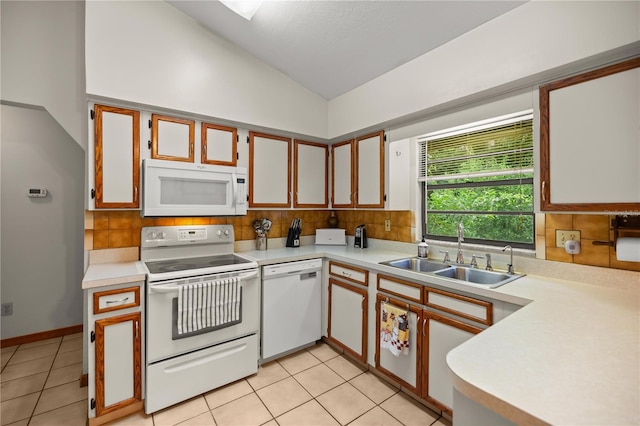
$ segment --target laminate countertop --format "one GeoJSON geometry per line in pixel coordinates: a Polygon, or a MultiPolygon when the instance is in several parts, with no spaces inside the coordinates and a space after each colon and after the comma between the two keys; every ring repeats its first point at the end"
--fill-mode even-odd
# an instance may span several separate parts
{"type": "MultiPolygon", "coordinates": [[[[317,258],[323,258],[362,267],[377,273],[385,273],[442,288],[519,304],[522,308],[449,352],[447,359],[455,388],[467,397],[518,424],[597,425],[638,425],[640,419],[640,273],[631,273],[624,276],[637,281],[623,291],[615,288],[535,275],[528,275],[495,289],[488,289],[451,280],[380,265],[379,262],[407,257],[406,253],[385,250],[357,249],[347,246],[308,246],[296,248],[278,248],[261,251],[247,251],[240,253],[256,260],[261,266],[270,264],[317,258]]],[[[141,262],[121,262],[106,264],[90,265],[83,281],[83,288],[143,280],[145,269],[141,262]]]]}
{"type": "MultiPolygon", "coordinates": [[[[521,309],[449,352],[447,359],[455,388],[464,395],[517,424],[592,425],[640,425],[640,273],[629,273],[624,275],[637,282],[626,290],[534,275],[528,275],[495,289],[488,289],[431,277],[428,284],[523,305],[521,309]]],[[[407,254],[377,250],[363,250],[342,246],[309,246],[303,247],[244,252],[262,264],[305,259],[319,256],[414,280],[424,280],[421,274],[381,265],[377,263],[408,256],[407,254]]]]}

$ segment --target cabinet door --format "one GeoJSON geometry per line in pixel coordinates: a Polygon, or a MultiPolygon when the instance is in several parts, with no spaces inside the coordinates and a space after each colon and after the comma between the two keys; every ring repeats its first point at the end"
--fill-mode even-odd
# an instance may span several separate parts
{"type": "Polygon", "coordinates": [[[175,161],[194,162],[194,145],[195,121],[153,114],[152,117],[152,158],[175,161]]]}
{"type": "Polygon", "coordinates": [[[237,162],[237,129],[203,122],[201,125],[201,162],[208,164],[230,166],[236,166],[237,162]]]}
{"type": "Polygon", "coordinates": [[[291,206],[291,139],[272,135],[250,132],[249,159],[249,207],[283,207],[287,208],[291,206]]]}
{"type": "Polygon", "coordinates": [[[354,190],[353,169],[354,147],[353,140],[348,140],[331,146],[332,172],[331,186],[332,194],[332,206],[335,208],[341,208],[354,207],[353,194],[354,190]]]}
{"type": "Polygon", "coordinates": [[[95,172],[95,193],[91,193],[95,198],[95,207],[112,209],[117,208],[139,208],[139,186],[140,154],[139,150],[140,132],[140,115],[138,111],[96,104],[94,110],[95,172]]]}
{"type": "Polygon", "coordinates": [[[638,132],[640,112],[640,57],[631,60],[554,82],[540,87],[540,133],[541,211],[640,211],[640,138],[638,132]]]}
{"type": "Polygon", "coordinates": [[[141,382],[141,312],[129,314],[111,317],[95,321],[95,367],[96,389],[96,416],[100,416],[119,409],[130,404],[142,401],[141,382]]]}
{"type": "Polygon", "coordinates": [[[324,208],[328,207],[328,190],[327,186],[328,168],[328,146],[323,144],[294,140],[294,208],[324,208]]]}
{"type": "Polygon", "coordinates": [[[428,401],[433,403],[450,415],[452,414],[453,400],[453,385],[448,372],[448,367],[446,363],[446,356],[448,352],[482,331],[482,329],[423,310],[423,317],[426,321],[426,332],[423,337],[422,354],[422,397],[428,401]]]}
{"type": "Polygon", "coordinates": [[[383,131],[358,138],[355,141],[356,165],[356,187],[355,206],[366,208],[384,208],[384,133],[383,131]]]}
{"type": "Polygon", "coordinates": [[[422,343],[422,335],[421,318],[422,310],[418,307],[409,305],[384,295],[378,294],[376,302],[376,369],[397,381],[403,386],[410,390],[414,393],[419,394],[419,388],[421,384],[420,373],[420,351],[422,343]],[[382,305],[385,303],[390,303],[396,306],[408,308],[409,336],[409,347],[406,354],[394,355],[390,350],[381,348],[381,325],[382,305]]]}
{"type": "Polygon", "coordinates": [[[330,278],[329,281],[329,307],[328,338],[333,342],[342,348],[348,353],[363,362],[366,362],[367,332],[367,307],[368,305],[367,290],[356,287],[330,278]]]}

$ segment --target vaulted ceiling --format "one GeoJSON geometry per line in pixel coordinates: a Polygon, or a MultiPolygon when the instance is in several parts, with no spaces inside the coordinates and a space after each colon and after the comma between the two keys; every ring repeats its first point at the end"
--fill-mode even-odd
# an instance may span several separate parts
{"type": "Polygon", "coordinates": [[[397,0],[365,1],[265,0],[250,22],[237,15],[217,0],[181,0],[168,2],[192,17],[213,32],[252,54],[288,76],[309,90],[328,100],[335,98],[429,51],[438,47],[484,23],[521,5],[525,1],[487,1],[483,0],[465,1],[425,1],[421,0],[407,1],[397,0]]]}

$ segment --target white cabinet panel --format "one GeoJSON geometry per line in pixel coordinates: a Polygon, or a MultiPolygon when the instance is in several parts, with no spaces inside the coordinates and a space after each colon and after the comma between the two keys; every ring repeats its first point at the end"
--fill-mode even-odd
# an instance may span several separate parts
{"type": "Polygon", "coordinates": [[[356,139],[356,198],[356,207],[375,207],[380,208],[384,207],[384,146],[383,141],[384,133],[380,132],[375,134],[356,139]]]}
{"type": "Polygon", "coordinates": [[[332,165],[332,206],[337,208],[346,207],[353,207],[353,170],[352,166],[353,162],[353,141],[347,141],[332,145],[331,149],[332,165]]]}
{"type": "Polygon", "coordinates": [[[237,160],[237,129],[233,128],[206,123],[203,122],[201,126],[201,162],[207,164],[236,166],[237,160]]]}
{"type": "Polygon", "coordinates": [[[291,207],[291,139],[281,137],[250,132],[250,165],[249,169],[250,189],[249,207],[291,207]]]}
{"type": "Polygon", "coordinates": [[[327,145],[295,140],[294,143],[294,207],[311,208],[309,207],[326,208],[328,205],[327,176],[328,172],[328,149],[327,145]]]}
{"type": "Polygon", "coordinates": [[[388,209],[393,210],[411,210],[411,192],[414,188],[413,180],[411,177],[415,170],[412,170],[410,158],[410,139],[395,141],[389,143],[388,161],[389,181],[388,193],[389,199],[388,209]]]}
{"type": "Polygon", "coordinates": [[[362,289],[330,279],[329,284],[329,339],[335,342],[344,349],[364,362],[366,361],[366,325],[367,293],[366,289],[362,289]]]}
{"type": "Polygon", "coordinates": [[[640,58],[631,60],[548,84],[540,88],[541,118],[540,140],[541,150],[541,209],[548,211],[632,211],[640,209],[640,85],[640,58]]]}
{"type": "Polygon", "coordinates": [[[194,162],[195,124],[195,120],[187,120],[154,114],[152,116],[152,158],[176,161],[194,162]]]}
{"type": "Polygon", "coordinates": [[[377,348],[379,362],[379,366],[383,368],[415,389],[419,386],[418,379],[419,351],[419,343],[420,337],[418,333],[419,328],[418,324],[419,318],[415,312],[410,311],[408,316],[410,333],[409,340],[409,347],[407,353],[403,353],[398,356],[396,356],[386,349],[377,348]]]}
{"type": "Polygon", "coordinates": [[[89,158],[89,173],[91,177],[88,186],[92,189],[90,209],[112,208],[139,208],[139,184],[140,156],[139,152],[140,130],[140,115],[138,111],[96,104],[94,108],[93,120],[89,123],[93,130],[90,134],[94,144],[93,158],[89,158]]]}
{"type": "Polygon", "coordinates": [[[104,327],[104,404],[106,408],[117,403],[134,397],[134,349],[133,345],[135,334],[135,325],[132,319],[104,327]]]}

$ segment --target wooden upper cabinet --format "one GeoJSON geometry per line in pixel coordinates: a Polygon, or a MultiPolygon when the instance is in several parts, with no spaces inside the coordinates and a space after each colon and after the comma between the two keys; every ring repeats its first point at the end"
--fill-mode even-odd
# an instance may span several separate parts
{"type": "Polygon", "coordinates": [[[355,164],[356,186],[355,197],[355,207],[360,208],[384,208],[384,131],[374,133],[360,137],[355,140],[355,155],[356,159],[355,164]]]}
{"type": "Polygon", "coordinates": [[[294,140],[294,208],[324,208],[328,207],[328,190],[327,186],[328,174],[328,146],[323,144],[309,142],[298,140],[294,140]]]}
{"type": "Polygon", "coordinates": [[[640,212],[640,138],[638,133],[640,112],[640,57],[540,86],[540,205],[542,211],[559,211],[640,212]]]}
{"type": "Polygon", "coordinates": [[[332,208],[350,208],[354,207],[353,192],[354,194],[354,172],[353,168],[354,150],[354,140],[349,140],[331,145],[331,150],[332,174],[331,178],[332,200],[332,208]]]}
{"type": "Polygon", "coordinates": [[[202,122],[201,127],[201,162],[208,164],[228,166],[236,166],[237,162],[237,128],[223,126],[202,122]]]}
{"type": "Polygon", "coordinates": [[[157,159],[188,162],[194,162],[194,147],[195,121],[154,114],[152,114],[152,158],[157,159]]]}
{"type": "Polygon", "coordinates": [[[289,208],[291,204],[291,139],[283,137],[254,132],[249,132],[249,207],[280,207],[289,208]]]}
{"type": "Polygon", "coordinates": [[[95,208],[139,208],[140,137],[140,112],[133,110],[96,104],[94,108],[95,178],[95,191],[91,191],[95,199],[95,208]]]}

